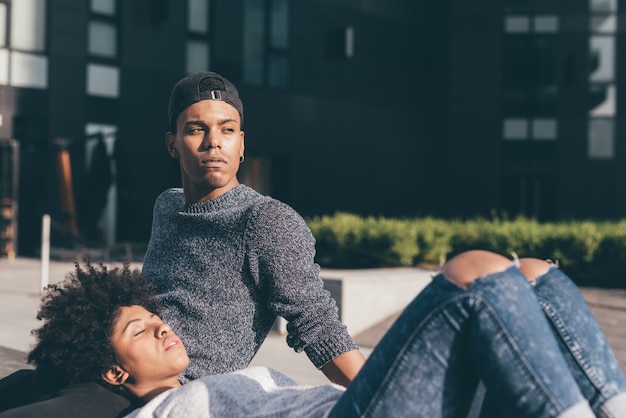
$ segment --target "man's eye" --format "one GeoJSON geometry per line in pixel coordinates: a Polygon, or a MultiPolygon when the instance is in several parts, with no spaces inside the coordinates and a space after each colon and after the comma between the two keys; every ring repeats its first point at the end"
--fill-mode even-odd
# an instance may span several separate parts
{"type": "Polygon", "coordinates": [[[225,127],[224,132],[228,133],[232,133],[235,132],[234,128],[226,128],[225,127]]]}
{"type": "Polygon", "coordinates": [[[141,334],[145,332],[145,329],[143,329],[135,333],[135,336],[139,336],[141,334]]]}
{"type": "Polygon", "coordinates": [[[204,132],[204,128],[198,127],[194,127],[196,128],[192,128],[188,129],[187,133],[193,134],[197,133],[204,132]]]}

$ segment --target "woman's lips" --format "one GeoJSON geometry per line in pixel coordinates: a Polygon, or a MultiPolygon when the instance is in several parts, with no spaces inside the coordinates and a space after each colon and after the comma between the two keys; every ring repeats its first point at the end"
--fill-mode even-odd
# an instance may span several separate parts
{"type": "Polygon", "coordinates": [[[166,352],[170,350],[178,347],[182,347],[182,341],[175,335],[173,335],[166,338],[163,344],[166,352]]]}

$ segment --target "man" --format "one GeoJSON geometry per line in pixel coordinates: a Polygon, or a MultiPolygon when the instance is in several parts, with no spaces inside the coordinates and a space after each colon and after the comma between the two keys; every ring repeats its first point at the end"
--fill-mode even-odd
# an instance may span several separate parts
{"type": "Polygon", "coordinates": [[[347,386],[361,368],[364,358],[338,318],[336,306],[319,277],[319,267],[314,261],[314,238],[301,216],[285,204],[256,192],[238,181],[237,172],[244,157],[243,106],[235,86],[221,75],[211,72],[198,72],[185,77],[174,86],[169,101],[169,132],[165,135],[169,154],[180,163],[182,189],[170,189],[161,194],[155,203],[152,232],[143,267],[143,275],[156,287],[164,308],[164,318],[179,332],[190,354],[191,362],[184,375],[190,379],[242,369],[250,363],[278,315],[288,320],[287,343],[297,351],[305,351],[312,362],[334,382],[347,386]]]}

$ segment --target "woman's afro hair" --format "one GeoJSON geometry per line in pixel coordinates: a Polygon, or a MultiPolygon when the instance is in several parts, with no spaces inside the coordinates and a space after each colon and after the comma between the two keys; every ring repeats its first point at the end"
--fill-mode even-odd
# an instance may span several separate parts
{"type": "Polygon", "coordinates": [[[73,273],[68,274],[63,281],[48,286],[36,318],[44,321],[43,327],[31,331],[37,341],[35,346],[28,356],[28,361],[36,366],[38,377],[47,385],[58,388],[66,385],[96,381],[101,382],[101,374],[117,363],[117,357],[110,341],[114,325],[121,307],[139,305],[156,314],[159,313],[158,302],[153,288],[148,285],[138,270],[131,270],[127,263],[120,267],[108,269],[105,265],[93,266],[87,262],[83,267],[77,262],[73,273]]]}

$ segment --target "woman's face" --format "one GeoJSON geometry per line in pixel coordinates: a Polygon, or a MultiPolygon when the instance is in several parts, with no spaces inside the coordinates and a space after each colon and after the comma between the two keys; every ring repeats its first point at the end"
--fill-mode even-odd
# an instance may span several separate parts
{"type": "Polygon", "coordinates": [[[118,357],[119,367],[128,373],[130,382],[135,385],[157,385],[163,382],[177,380],[179,375],[188,366],[189,358],[181,339],[161,319],[141,306],[120,307],[118,318],[115,323],[111,339],[113,347],[118,357]]]}

